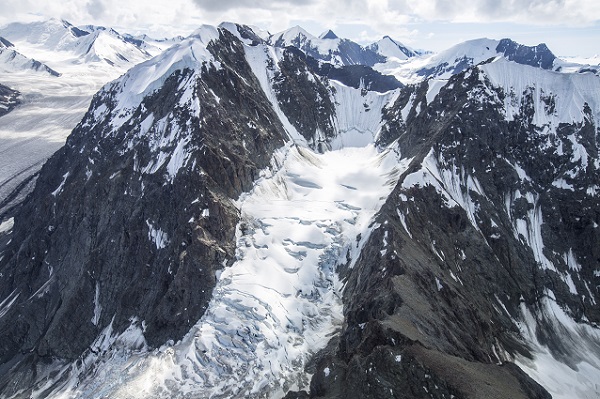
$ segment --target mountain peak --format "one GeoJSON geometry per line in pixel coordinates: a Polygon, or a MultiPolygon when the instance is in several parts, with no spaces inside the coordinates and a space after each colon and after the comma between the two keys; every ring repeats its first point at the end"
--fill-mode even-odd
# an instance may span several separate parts
{"type": "Polygon", "coordinates": [[[339,37],[330,29],[320,35],[319,38],[322,39],[338,39],[339,37]]]}
{"type": "Polygon", "coordinates": [[[520,44],[510,39],[501,39],[496,48],[496,51],[503,54],[509,60],[522,64],[548,69],[552,69],[556,57],[547,46],[544,42],[535,46],[528,46],[520,44]]]}
{"type": "Polygon", "coordinates": [[[386,35],[382,39],[368,47],[370,49],[385,57],[390,57],[397,58],[403,60],[413,57],[417,56],[416,52],[408,47],[386,35]]]}
{"type": "Polygon", "coordinates": [[[0,37],[0,48],[5,48],[14,47],[14,45],[9,41],[2,37],[0,37]]]}

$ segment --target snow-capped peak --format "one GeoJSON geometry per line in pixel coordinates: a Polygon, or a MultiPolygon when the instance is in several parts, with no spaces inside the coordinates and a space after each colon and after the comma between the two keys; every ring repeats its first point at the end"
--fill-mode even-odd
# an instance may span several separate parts
{"type": "Polygon", "coordinates": [[[327,31],[322,33],[319,37],[321,39],[339,39],[339,37],[331,30],[327,30],[327,31]]]}
{"type": "Polygon", "coordinates": [[[83,30],[75,29],[69,22],[52,18],[48,20],[28,23],[12,23],[1,29],[2,35],[13,42],[25,42],[45,47],[50,50],[64,50],[68,48],[81,37],[85,35],[83,30]]]}
{"type": "Polygon", "coordinates": [[[399,42],[394,40],[388,36],[384,36],[382,39],[375,43],[371,44],[368,48],[387,58],[396,58],[401,60],[405,60],[411,57],[417,56],[417,53],[415,51],[399,42]]]}
{"type": "Polygon", "coordinates": [[[300,47],[307,42],[311,42],[315,40],[319,40],[317,37],[311,34],[298,25],[289,29],[271,36],[270,39],[271,44],[277,47],[281,47],[292,46],[300,47]]]}
{"type": "Polygon", "coordinates": [[[219,38],[219,31],[215,26],[203,25],[187,38],[167,49],[162,54],[135,66],[116,82],[110,85],[116,84],[121,87],[123,94],[119,96],[116,110],[125,110],[138,105],[142,98],[151,93],[162,86],[168,77],[176,71],[185,69],[198,70],[206,63],[213,62],[213,65],[218,66],[212,55],[207,48],[210,42],[219,38]]]}
{"type": "Polygon", "coordinates": [[[78,28],[64,20],[51,19],[46,21],[27,23],[16,23],[10,24],[0,30],[0,35],[11,41],[25,54],[30,56],[44,51],[53,60],[68,59],[77,64],[84,62],[105,62],[110,65],[129,66],[143,61],[151,57],[146,52],[128,41],[113,29],[97,26],[87,26],[78,28]]]}
{"type": "MultiPolygon", "coordinates": [[[[509,39],[496,40],[485,38],[481,38],[463,42],[439,53],[411,58],[407,60],[389,58],[386,63],[377,66],[377,70],[383,73],[392,74],[403,83],[409,83],[423,80],[427,78],[446,79],[471,67],[494,58],[501,57],[518,64],[522,64],[544,69],[551,69],[557,57],[543,44],[536,46],[527,46],[519,44],[509,39]]],[[[391,41],[387,41],[388,46],[391,41]]]]}

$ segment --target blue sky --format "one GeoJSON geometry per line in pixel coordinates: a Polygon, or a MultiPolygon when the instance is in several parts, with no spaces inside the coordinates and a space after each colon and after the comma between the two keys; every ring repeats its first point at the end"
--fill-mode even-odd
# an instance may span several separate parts
{"type": "Polygon", "coordinates": [[[439,51],[466,40],[483,37],[494,39],[509,37],[523,44],[532,45],[545,42],[556,55],[587,56],[600,55],[600,2],[596,0],[362,0],[110,0],[64,0],[60,2],[41,0],[0,0],[0,25],[14,21],[54,17],[67,19],[74,24],[95,24],[109,26],[132,33],[147,33],[154,36],[165,36],[190,33],[201,24],[217,24],[223,21],[233,21],[261,27],[274,33],[299,24],[316,36],[330,27],[339,35],[364,43],[372,42],[386,35],[415,48],[439,51]]]}

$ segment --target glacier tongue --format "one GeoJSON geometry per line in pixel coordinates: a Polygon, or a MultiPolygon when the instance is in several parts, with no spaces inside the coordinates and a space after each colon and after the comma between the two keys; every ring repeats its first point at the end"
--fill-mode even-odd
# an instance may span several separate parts
{"type": "Polygon", "coordinates": [[[112,349],[105,353],[93,375],[58,396],[65,397],[94,397],[98,392],[97,377],[104,375],[119,375],[102,385],[102,394],[117,398],[186,396],[219,398],[240,397],[281,397],[291,389],[307,389],[311,378],[304,368],[312,355],[322,349],[341,327],[343,320],[342,285],[336,273],[336,266],[357,258],[374,225],[373,219],[408,164],[399,160],[399,154],[390,148],[380,153],[371,145],[360,148],[349,148],[318,154],[305,147],[289,144],[275,154],[271,168],[264,171],[251,192],[242,195],[237,202],[241,215],[237,236],[237,260],[221,273],[206,313],[182,340],[150,353],[146,349],[125,355],[112,349]]]}

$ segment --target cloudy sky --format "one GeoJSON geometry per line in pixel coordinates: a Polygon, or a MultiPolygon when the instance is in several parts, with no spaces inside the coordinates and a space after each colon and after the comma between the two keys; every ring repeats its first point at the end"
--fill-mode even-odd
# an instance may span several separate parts
{"type": "Polygon", "coordinates": [[[239,22],[260,27],[274,33],[299,24],[316,36],[330,27],[340,36],[347,37],[362,43],[367,43],[377,40],[386,34],[415,48],[438,51],[465,40],[482,37],[497,39],[508,37],[530,46],[544,41],[557,55],[590,56],[600,54],[600,1],[596,0],[294,0],[41,0],[0,0],[0,26],[9,22],[49,17],[64,18],[76,25],[94,24],[114,27],[118,30],[131,33],[147,33],[154,36],[186,35],[202,24],[217,24],[223,21],[239,22]]]}

